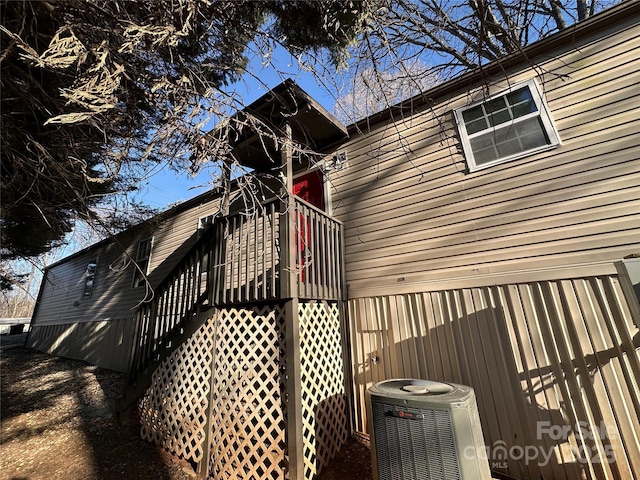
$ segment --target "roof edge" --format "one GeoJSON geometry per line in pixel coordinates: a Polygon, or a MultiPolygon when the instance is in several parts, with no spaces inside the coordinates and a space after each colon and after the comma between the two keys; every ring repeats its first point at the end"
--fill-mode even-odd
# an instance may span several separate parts
{"type": "Polygon", "coordinates": [[[585,20],[575,24],[527,46],[518,51],[492,62],[465,73],[385,109],[371,115],[348,126],[349,134],[365,131],[375,125],[391,119],[397,114],[425,105],[434,99],[456,91],[487,77],[503,71],[537,56],[575,40],[583,38],[606,27],[640,14],[640,2],[636,0],[626,0],[621,3],[603,11],[585,20]]]}
{"type": "Polygon", "coordinates": [[[141,228],[162,216],[169,218],[181,212],[192,208],[201,203],[215,199],[222,194],[221,187],[215,187],[169,208],[163,210],[144,221],[130,226],[124,230],[113,235],[107,237],[62,258],[44,267],[44,271],[48,270],[97,248],[101,247],[110,243],[122,235],[130,234],[135,229],[141,228]]]}

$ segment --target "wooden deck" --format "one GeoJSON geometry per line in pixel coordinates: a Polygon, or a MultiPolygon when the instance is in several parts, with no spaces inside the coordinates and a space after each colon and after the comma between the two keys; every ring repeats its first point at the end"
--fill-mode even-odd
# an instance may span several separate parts
{"type": "Polygon", "coordinates": [[[192,324],[205,311],[213,307],[227,307],[291,299],[336,301],[343,299],[343,228],[341,223],[304,201],[294,196],[290,198],[270,200],[253,209],[218,218],[206,230],[178,264],[154,290],[153,300],[140,306],[136,314],[136,327],[132,349],[128,383],[134,383],[137,376],[163,357],[163,352],[185,332],[185,325],[192,324]]]}
{"type": "Polygon", "coordinates": [[[338,300],[342,298],[342,224],[312,205],[298,198],[294,198],[293,211],[288,213],[288,204],[279,200],[272,200],[248,212],[242,212],[222,218],[215,222],[209,234],[211,241],[212,305],[235,305],[250,302],[291,298],[281,286],[281,280],[289,273],[295,273],[294,292],[300,299],[338,300]],[[295,233],[291,248],[295,254],[295,264],[290,266],[282,262],[281,247],[284,243],[282,225],[287,221],[292,223],[295,233]]]}

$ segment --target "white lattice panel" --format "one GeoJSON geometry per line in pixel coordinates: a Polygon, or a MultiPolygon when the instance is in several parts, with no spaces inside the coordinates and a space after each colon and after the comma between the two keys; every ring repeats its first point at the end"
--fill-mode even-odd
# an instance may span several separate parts
{"type": "Polygon", "coordinates": [[[312,479],[336,454],[348,438],[341,335],[339,312],[338,304],[325,302],[312,303],[299,304],[300,339],[301,345],[300,356],[301,360],[304,450],[305,464],[305,479],[312,479]]]}
{"type": "Polygon", "coordinates": [[[213,382],[213,402],[210,437],[211,445],[210,471],[212,479],[284,479],[286,470],[285,443],[286,418],[284,402],[285,343],[283,307],[277,305],[268,305],[260,307],[234,308],[219,312],[214,364],[216,373],[213,382]]]}
{"type": "Polygon", "coordinates": [[[141,431],[142,438],[161,446],[172,453],[195,463],[200,462],[204,455],[204,446],[207,410],[209,396],[214,335],[214,321],[211,319],[203,325],[185,342],[176,349],[153,373],[151,385],[144,396],[140,401],[141,431]]]}

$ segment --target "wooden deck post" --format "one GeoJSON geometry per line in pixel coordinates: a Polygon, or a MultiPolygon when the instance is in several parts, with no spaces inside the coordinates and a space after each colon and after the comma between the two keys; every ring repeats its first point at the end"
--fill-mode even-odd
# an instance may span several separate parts
{"type": "Polygon", "coordinates": [[[304,459],[302,417],[302,402],[300,348],[300,334],[298,308],[299,301],[297,297],[289,300],[285,305],[286,352],[287,370],[287,446],[289,462],[289,480],[304,480],[304,459]]]}
{"type": "Polygon", "coordinates": [[[282,173],[284,175],[282,196],[280,202],[280,274],[280,298],[285,299],[291,298],[298,295],[296,285],[295,262],[295,250],[294,246],[295,238],[295,203],[292,195],[293,185],[292,142],[292,134],[290,124],[285,124],[285,133],[286,137],[281,149],[282,173]]]}
{"type": "Polygon", "coordinates": [[[210,368],[208,404],[206,410],[206,418],[204,426],[203,457],[201,461],[197,464],[196,471],[199,477],[205,479],[209,477],[210,473],[210,462],[212,454],[211,436],[212,418],[214,413],[213,406],[215,397],[216,377],[216,367],[217,359],[216,354],[217,334],[217,323],[219,320],[217,310],[214,314],[214,330],[213,341],[210,368]]]}
{"type": "Polygon", "coordinates": [[[227,241],[229,233],[228,218],[230,211],[231,177],[231,162],[227,160],[223,160],[222,165],[222,177],[223,193],[222,202],[219,208],[223,223],[223,228],[218,228],[217,224],[220,220],[214,220],[214,226],[211,233],[217,238],[212,238],[212,248],[210,249],[209,268],[210,277],[209,292],[209,305],[214,306],[227,300],[224,294],[226,286],[226,276],[227,270],[225,265],[227,253],[227,241]]]}
{"type": "MultiPolygon", "coordinates": [[[[226,269],[223,265],[226,260],[226,252],[227,238],[229,233],[227,220],[225,220],[221,238],[213,238],[209,244],[209,262],[207,278],[209,283],[209,306],[216,306],[219,301],[224,301],[220,293],[224,291],[226,280],[225,275],[226,269]]],[[[213,404],[215,396],[214,390],[216,383],[216,344],[218,339],[214,333],[210,369],[208,405],[206,411],[206,419],[204,427],[203,458],[196,468],[196,472],[200,478],[207,478],[210,473],[209,467],[212,453],[211,444],[211,431],[213,411],[213,404]]],[[[224,160],[222,166],[222,179],[224,191],[220,209],[222,215],[225,219],[229,216],[230,208],[231,176],[231,162],[224,160]]],[[[212,229],[214,235],[218,236],[218,228],[216,224],[212,229]]],[[[214,322],[219,322],[216,310],[214,322]]]]}
{"type": "Polygon", "coordinates": [[[222,176],[223,186],[224,190],[222,203],[221,208],[221,213],[225,216],[229,216],[230,204],[231,180],[231,168],[232,166],[230,161],[224,159],[222,167],[222,176]]]}
{"type": "Polygon", "coordinates": [[[346,405],[346,413],[349,436],[352,436],[355,430],[355,420],[354,416],[355,410],[354,404],[355,400],[355,386],[352,367],[353,363],[351,344],[351,330],[348,303],[348,287],[346,283],[346,273],[344,228],[340,228],[338,249],[339,263],[338,269],[339,273],[338,287],[339,291],[338,300],[341,336],[344,386],[346,405]]]}
{"type": "Polygon", "coordinates": [[[295,208],[293,196],[292,134],[290,124],[285,124],[285,140],[282,146],[281,154],[283,173],[285,177],[283,184],[285,190],[281,199],[280,240],[280,297],[285,300],[284,310],[285,316],[286,355],[287,375],[286,383],[287,407],[287,446],[289,462],[289,480],[304,480],[304,457],[303,442],[300,346],[300,334],[298,308],[298,292],[295,266],[295,208]]]}

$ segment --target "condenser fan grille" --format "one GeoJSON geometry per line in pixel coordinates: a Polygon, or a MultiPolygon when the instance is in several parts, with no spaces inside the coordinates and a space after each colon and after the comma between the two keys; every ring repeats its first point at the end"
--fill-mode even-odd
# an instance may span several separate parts
{"type": "Polygon", "coordinates": [[[399,411],[396,405],[374,402],[372,406],[379,480],[456,480],[461,479],[453,427],[450,411],[404,407],[399,411]]]}

